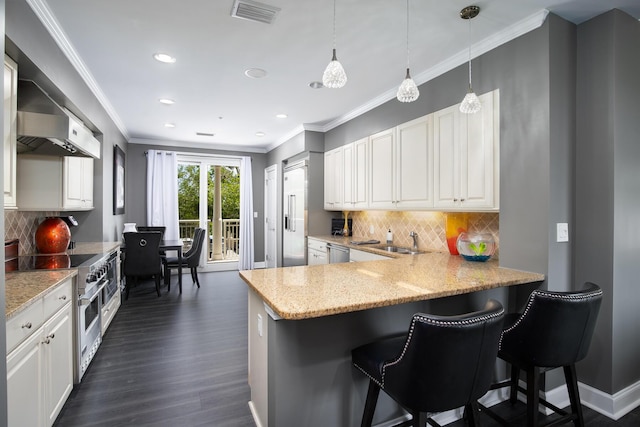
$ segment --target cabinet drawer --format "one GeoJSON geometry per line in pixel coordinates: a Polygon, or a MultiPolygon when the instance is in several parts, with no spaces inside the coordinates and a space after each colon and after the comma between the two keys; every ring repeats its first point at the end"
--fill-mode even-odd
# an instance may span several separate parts
{"type": "Polygon", "coordinates": [[[57,312],[62,307],[68,302],[72,301],[72,281],[70,278],[44,297],[44,318],[47,319],[57,312]]]}
{"type": "Polygon", "coordinates": [[[10,319],[6,325],[6,338],[7,354],[15,348],[15,347],[32,334],[44,323],[44,306],[43,299],[40,298],[27,308],[10,319]]]}
{"type": "Polygon", "coordinates": [[[326,252],[327,248],[326,246],[326,242],[310,238],[309,240],[308,238],[308,248],[313,250],[322,251],[326,252]]]}

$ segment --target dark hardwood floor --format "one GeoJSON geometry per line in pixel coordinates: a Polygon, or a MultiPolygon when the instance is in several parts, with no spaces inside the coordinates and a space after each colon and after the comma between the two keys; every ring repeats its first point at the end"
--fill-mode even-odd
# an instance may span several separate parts
{"type": "MultiPolygon", "coordinates": [[[[200,273],[201,288],[192,285],[189,274],[184,275],[183,294],[179,296],[176,285],[169,294],[163,287],[161,297],[157,297],[153,281],[143,283],[132,289],[128,301],[124,301],[82,383],[76,386],[56,422],[56,427],[119,426],[199,426],[224,427],[255,426],[248,407],[250,393],[247,380],[247,287],[235,272],[200,273]]],[[[640,407],[616,422],[588,408],[583,407],[587,427],[640,427],[640,407]]],[[[516,425],[524,425],[525,405],[518,402],[513,408],[507,401],[493,408],[516,425]]],[[[485,415],[480,415],[481,427],[494,427],[499,425],[485,415]]],[[[466,425],[460,420],[446,427],[461,427],[466,425]]]]}
{"type": "Polygon", "coordinates": [[[193,285],[189,274],[183,275],[183,293],[180,297],[175,282],[169,294],[163,287],[161,297],[157,297],[153,281],[145,282],[132,289],[128,300],[124,302],[105,336],[102,345],[80,384],[75,388],[54,425],[59,427],[86,426],[255,426],[248,405],[250,397],[247,374],[247,286],[235,272],[199,273],[201,289],[193,285]]]}

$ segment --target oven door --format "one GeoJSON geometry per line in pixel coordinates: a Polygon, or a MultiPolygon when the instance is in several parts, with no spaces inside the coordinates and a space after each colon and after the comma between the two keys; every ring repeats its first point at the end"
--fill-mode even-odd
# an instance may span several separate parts
{"type": "Polygon", "coordinates": [[[78,302],[78,376],[77,380],[79,382],[94,356],[101,342],[101,320],[102,298],[102,292],[107,282],[106,278],[86,287],[85,294],[80,296],[78,302]]]}

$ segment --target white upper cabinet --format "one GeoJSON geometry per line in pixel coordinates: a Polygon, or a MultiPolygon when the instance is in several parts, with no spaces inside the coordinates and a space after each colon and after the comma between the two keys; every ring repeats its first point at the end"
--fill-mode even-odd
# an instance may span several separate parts
{"type": "Polygon", "coordinates": [[[479,113],[467,115],[460,112],[457,105],[433,113],[434,141],[434,208],[439,209],[466,211],[470,210],[483,211],[499,210],[499,119],[498,92],[494,91],[480,96],[482,107],[479,113]]]}
{"type": "Polygon", "coordinates": [[[431,114],[403,124],[397,127],[396,157],[397,171],[395,175],[396,181],[396,209],[409,209],[414,208],[427,209],[433,207],[433,119],[431,114]]]}
{"type": "Polygon", "coordinates": [[[17,92],[17,64],[7,56],[5,54],[4,65],[4,163],[3,167],[4,191],[4,209],[16,209],[17,205],[16,190],[16,155],[17,151],[16,142],[17,92]]]}
{"type": "Polygon", "coordinates": [[[396,171],[394,153],[395,127],[378,133],[369,137],[369,207],[375,209],[395,209],[394,175],[396,171]]]}
{"type": "Polygon", "coordinates": [[[499,204],[499,90],[479,96],[483,108],[477,114],[466,115],[460,112],[458,104],[391,128],[325,153],[325,210],[427,210],[450,211],[498,211],[499,204]]]}
{"type": "Polygon", "coordinates": [[[94,159],[87,157],[73,157],[69,156],[61,157],[42,155],[24,155],[18,156],[18,182],[17,186],[18,204],[19,209],[39,211],[48,210],[72,211],[89,210],[93,209],[93,171],[94,159]]]}
{"type": "Polygon", "coordinates": [[[368,162],[369,138],[365,137],[353,143],[353,148],[354,154],[352,174],[353,196],[353,208],[356,209],[368,208],[368,190],[369,186],[368,173],[368,162]]]}
{"type": "Polygon", "coordinates": [[[328,210],[341,210],[344,202],[344,156],[343,147],[339,147],[324,154],[324,208],[328,210]]]}
{"type": "Polygon", "coordinates": [[[64,173],[63,198],[63,206],[68,209],[78,208],[81,209],[93,209],[93,159],[85,157],[70,157],[68,156],[64,158],[64,164],[63,169],[64,173]]]}

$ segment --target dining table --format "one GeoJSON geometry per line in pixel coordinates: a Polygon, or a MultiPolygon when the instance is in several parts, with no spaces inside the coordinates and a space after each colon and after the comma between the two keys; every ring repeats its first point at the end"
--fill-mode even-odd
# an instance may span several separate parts
{"type": "MultiPolygon", "coordinates": [[[[179,290],[182,294],[182,264],[183,250],[184,242],[180,239],[170,240],[162,239],[159,245],[159,249],[160,253],[164,253],[167,251],[176,251],[178,260],[178,278],[179,290]]],[[[122,243],[120,247],[123,254],[126,256],[126,244],[122,243]]]]}

